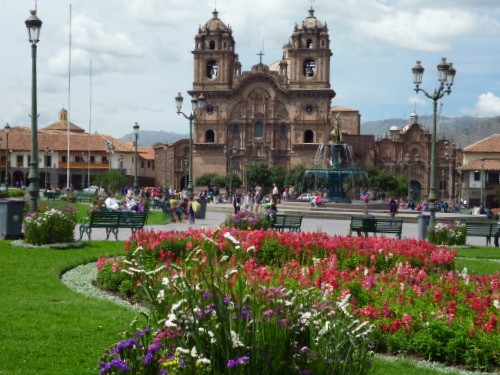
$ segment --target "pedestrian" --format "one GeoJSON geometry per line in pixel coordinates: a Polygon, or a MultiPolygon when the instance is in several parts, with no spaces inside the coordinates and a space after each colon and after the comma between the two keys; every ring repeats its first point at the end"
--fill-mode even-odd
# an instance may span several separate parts
{"type": "Polygon", "coordinates": [[[188,198],[188,212],[189,224],[195,224],[195,209],[193,203],[194,205],[194,199],[192,195],[188,198]]]}
{"type": "Polygon", "coordinates": [[[398,209],[398,205],[395,199],[393,198],[390,199],[389,208],[389,212],[391,217],[391,221],[394,222],[395,218],[396,213],[397,215],[398,209]]]}
{"type": "Polygon", "coordinates": [[[240,210],[242,202],[242,195],[238,189],[237,189],[233,197],[233,200],[234,214],[237,214],[240,210]]]}
{"type": "Polygon", "coordinates": [[[262,202],[264,197],[262,191],[260,187],[256,187],[255,190],[256,190],[254,198],[255,206],[254,210],[255,210],[256,213],[261,213],[262,211],[262,202]]]}

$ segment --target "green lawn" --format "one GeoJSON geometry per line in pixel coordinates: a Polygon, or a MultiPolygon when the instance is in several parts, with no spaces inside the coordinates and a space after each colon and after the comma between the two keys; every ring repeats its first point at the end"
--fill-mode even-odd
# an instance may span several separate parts
{"type": "MultiPolygon", "coordinates": [[[[120,333],[128,329],[130,322],[139,314],[111,302],[83,296],[69,289],[60,282],[61,274],[77,265],[93,261],[102,256],[123,254],[123,243],[108,241],[88,241],[84,249],[72,250],[33,250],[12,248],[9,241],[0,241],[0,341],[2,349],[0,353],[0,375],[20,374],[35,374],[39,375],[70,374],[81,375],[98,373],[98,362],[105,349],[120,340],[120,333]]],[[[389,361],[378,356],[374,362],[374,366],[370,374],[376,375],[417,374],[439,374],[443,372],[423,368],[410,361],[389,361]]],[[[499,269],[500,263],[486,260],[474,260],[458,258],[460,270],[465,264],[470,272],[484,273],[499,269]]],[[[477,258],[487,256],[500,259],[499,249],[489,248],[460,249],[458,255],[477,258]]],[[[458,373],[447,371],[448,374],[458,373]]]]}

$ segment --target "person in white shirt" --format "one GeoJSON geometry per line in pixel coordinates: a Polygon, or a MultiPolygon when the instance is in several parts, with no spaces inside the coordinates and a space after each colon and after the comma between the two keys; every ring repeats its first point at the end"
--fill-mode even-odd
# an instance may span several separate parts
{"type": "Polygon", "coordinates": [[[113,192],[109,192],[108,196],[105,201],[105,205],[107,209],[115,211],[117,211],[120,209],[120,205],[118,201],[115,199],[114,194],[113,192]]]}
{"type": "Polygon", "coordinates": [[[133,197],[132,194],[128,194],[127,193],[125,202],[126,204],[126,209],[130,211],[137,211],[138,206],[136,201],[133,197]]]}

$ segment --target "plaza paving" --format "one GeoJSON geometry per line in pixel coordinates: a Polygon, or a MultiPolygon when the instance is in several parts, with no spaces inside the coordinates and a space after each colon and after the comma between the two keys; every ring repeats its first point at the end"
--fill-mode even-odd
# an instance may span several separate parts
{"type": "MultiPolygon", "coordinates": [[[[278,206],[279,213],[283,213],[300,214],[304,216],[302,222],[302,231],[311,232],[321,231],[332,235],[345,235],[349,234],[349,229],[350,217],[354,215],[361,215],[361,209],[354,207],[350,209],[346,208],[327,207],[318,209],[311,209],[307,203],[285,203],[278,206]]],[[[182,231],[186,230],[190,227],[197,228],[215,228],[224,222],[227,215],[233,212],[232,206],[228,204],[208,204],[205,219],[196,219],[194,226],[189,224],[187,220],[182,223],[171,223],[164,225],[146,225],[144,230],[175,230],[182,231]]],[[[418,214],[414,212],[401,210],[398,216],[404,219],[402,234],[402,238],[419,238],[419,229],[417,221],[418,214]]],[[[447,214],[437,213],[436,218],[440,220],[477,219],[469,215],[447,214]]],[[[91,240],[106,240],[106,235],[105,230],[100,228],[92,229],[91,240]]],[[[484,237],[469,237],[466,244],[473,245],[485,246],[486,242],[484,237]]],[[[379,209],[375,207],[369,211],[376,217],[389,217],[387,210],[379,209]]],[[[130,237],[131,231],[127,229],[119,229],[118,240],[125,241],[130,237]]],[[[79,226],[77,224],[75,236],[79,239],[79,226]]],[[[85,234],[83,240],[89,239],[85,234]]],[[[109,240],[114,240],[113,234],[109,240]]],[[[388,235],[390,238],[394,235],[388,235]]]]}

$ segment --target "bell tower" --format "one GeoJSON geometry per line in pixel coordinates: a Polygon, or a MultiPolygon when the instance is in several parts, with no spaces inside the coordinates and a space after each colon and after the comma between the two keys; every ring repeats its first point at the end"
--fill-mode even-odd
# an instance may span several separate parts
{"type": "Polygon", "coordinates": [[[194,56],[194,74],[193,91],[210,90],[227,90],[231,89],[233,82],[233,78],[239,68],[238,57],[235,53],[235,42],[232,35],[232,29],[224,24],[218,17],[218,12],[214,9],[212,18],[199,28],[198,32],[195,38],[195,48],[192,52],[194,56]]]}
{"type": "Polygon", "coordinates": [[[284,48],[284,59],[287,63],[288,67],[289,88],[330,88],[330,60],[332,55],[327,25],[318,20],[314,14],[315,10],[311,7],[309,11],[309,15],[300,23],[296,24],[289,43],[284,48]]]}

